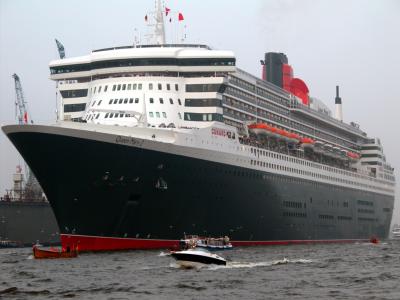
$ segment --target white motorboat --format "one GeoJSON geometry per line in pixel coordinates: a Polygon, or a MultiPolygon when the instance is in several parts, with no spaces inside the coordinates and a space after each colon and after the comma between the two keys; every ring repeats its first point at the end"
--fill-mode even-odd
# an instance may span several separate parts
{"type": "Polygon", "coordinates": [[[222,257],[208,251],[204,249],[198,248],[194,248],[186,250],[180,251],[175,251],[171,252],[171,256],[177,260],[178,264],[184,267],[195,267],[207,264],[226,265],[226,260],[222,257]]]}
{"type": "Polygon", "coordinates": [[[395,224],[392,230],[392,238],[395,239],[400,239],[400,225],[395,224]]]}

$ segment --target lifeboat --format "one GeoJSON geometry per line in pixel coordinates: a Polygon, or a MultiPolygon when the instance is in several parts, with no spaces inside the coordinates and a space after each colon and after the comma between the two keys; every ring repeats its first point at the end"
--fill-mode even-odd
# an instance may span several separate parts
{"type": "Polygon", "coordinates": [[[353,162],[355,162],[359,160],[360,156],[356,153],[348,151],[347,154],[348,159],[353,162]]]}
{"type": "Polygon", "coordinates": [[[299,142],[300,138],[297,134],[288,132],[288,131],[274,127],[264,123],[258,123],[256,124],[252,124],[248,125],[248,127],[249,131],[257,135],[261,135],[278,138],[279,139],[284,140],[288,142],[295,143],[299,142]]]}
{"type": "Polygon", "coordinates": [[[313,139],[309,138],[302,138],[300,139],[301,147],[306,148],[308,148],[313,149],[314,147],[315,141],[313,139]]]}
{"type": "Polygon", "coordinates": [[[320,141],[315,141],[314,146],[314,152],[319,153],[324,153],[324,151],[323,147],[324,143],[320,141]]]}
{"type": "Polygon", "coordinates": [[[280,129],[270,126],[270,132],[273,134],[271,135],[277,138],[281,138],[280,129]]]}
{"type": "Polygon", "coordinates": [[[348,160],[347,155],[347,151],[342,149],[340,150],[341,152],[340,159],[343,160],[348,160]]]}
{"type": "Polygon", "coordinates": [[[249,131],[257,135],[272,136],[276,136],[276,134],[274,131],[275,128],[267,124],[263,123],[258,123],[256,124],[252,124],[248,125],[248,127],[249,131]]]}
{"type": "Polygon", "coordinates": [[[60,249],[54,248],[46,249],[40,249],[37,245],[33,245],[33,254],[35,259],[45,259],[66,258],[72,258],[77,257],[78,253],[78,252],[77,248],[71,249],[60,249]]]}
{"type": "Polygon", "coordinates": [[[322,153],[326,156],[334,158],[335,156],[335,154],[333,152],[333,148],[331,144],[324,144],[323,146],[324,152],[322,153]]]}
{"type": "Polygon", "coordinates": [[[299,135],[295,133],[289,132],[288,133],[288,137],[290,140],[290,142],[294,143],[298,143],[301,139],[299,135]]]}
{"type": "Polygon", "coordinates": [[[340,148],[338,147],[333,147],[333,152],[335,156],[335,158],[340,159],[344,158],[342,156],[342,152],[340,148]]]}
{"type": "Polygon", "coordinates": [[[289,142],[288,132],[284,130],[276,128],[276,133],[278,134],[278,138],[279,138],[288,142],[289,142]]]}

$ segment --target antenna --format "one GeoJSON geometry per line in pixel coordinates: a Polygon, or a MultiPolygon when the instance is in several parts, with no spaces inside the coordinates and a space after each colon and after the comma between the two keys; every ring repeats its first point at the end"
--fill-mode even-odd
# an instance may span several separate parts
{"type": "Polygon", "coordinates": [[[134,40],[133,45],[136,49],[136,46],[140,44],[141,43],[141,39],[140,32],[139,33],[137,28],[134,28],[134,40]]]}

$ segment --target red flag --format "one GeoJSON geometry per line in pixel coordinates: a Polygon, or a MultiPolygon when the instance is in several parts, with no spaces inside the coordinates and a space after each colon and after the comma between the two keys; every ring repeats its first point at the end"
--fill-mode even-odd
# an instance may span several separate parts
{"type": "Polygon", "coordinates": [[[148,20],[148,16],[146,14],[144,18],[145,20],[146,23],[148,20]]]}
{"type": "Polygon", "coordinates": [[[166,7],[165,8],[165,13],[167,17],[170,11],[170,9],[166,7]]]}
{"type": "Polygon", "coordinates": [[[24,114],[24,123],[26,123],[27,125],[28,121],[28,116],[26,111],[24,114]]]}
{"type": "Polygon", "coordinates": [[[179,13],[178,16],[178,21],[183,21],[184,19],[184,17],[182,13],[179,13]]]}

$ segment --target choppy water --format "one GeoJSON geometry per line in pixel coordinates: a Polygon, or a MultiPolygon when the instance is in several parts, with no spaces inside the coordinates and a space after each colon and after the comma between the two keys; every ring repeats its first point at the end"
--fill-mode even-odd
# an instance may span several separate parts
{"type": "Polygon", "coordinates": [[[112,253],[96,253],[82,254],[76,259],[42,260],[32,259],[31,249],[0,249],[0,298],[9,299],[61,299],[65,298],[88,299],[307,299],[400,299],[400,241],[388,241],[377,245],[367,243],[363,244],[303,245],[240,248],[219,253],[230,261],[227,266],[209,266],[199,269],[180,269],[171,257],[160,251],[135,251],[112,253]]]}

